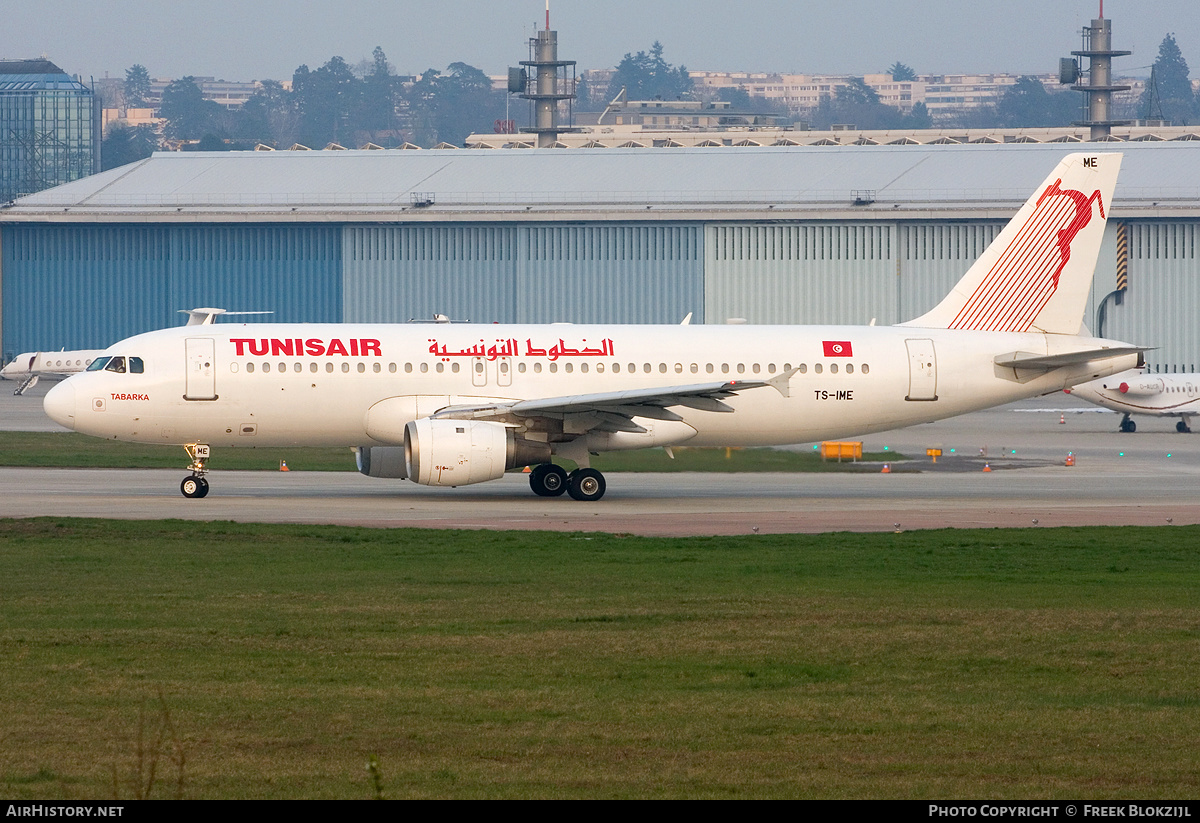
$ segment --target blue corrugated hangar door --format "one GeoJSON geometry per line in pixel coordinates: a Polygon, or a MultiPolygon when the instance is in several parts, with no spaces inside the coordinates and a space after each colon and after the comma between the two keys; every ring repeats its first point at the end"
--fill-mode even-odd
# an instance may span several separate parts
{"type": "Polygon", "coordinates": [[[171,227],[170,280],[168,313],[200,306],[212,306],[234,311],[268,311],[273,314],[262,318],[265,322],[340,322],[342,315],[341,228],[333,226],[298,224],[276,225],[203,224],[171,227]]]}
{"type": "Polygon", "coordinates": [[[456,321],[513,322],[516,318],[514,279],[516,229],[510,226],[454,224],[448,225],[384,226],[348,226],[343,229],[342,259],[344,322],[405,322],[411,319],[427,320],[440,313],[456,321]]]}
{"type": "Polygon", "coordinates": [[[552,225],[520,227],[517,260],[517,321],[533,323],[560,322],[587,323],[678,323],[690,312],[695,323],[704,323],[704,261],[701,226],[693,224],[597,224],[593,225],[552,225]]]}

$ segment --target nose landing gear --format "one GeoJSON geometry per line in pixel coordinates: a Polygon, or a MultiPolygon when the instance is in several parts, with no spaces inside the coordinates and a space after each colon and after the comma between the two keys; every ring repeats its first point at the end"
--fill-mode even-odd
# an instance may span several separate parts
{"type": "Polygon", "coordinates": [[[206,465],[210,455],[210,447],[206,444],[193,444],[184,444],[185,450],[191,459],[191,463],[188,467],[192,472],[191,476],[185,478],[180,485],[181,494],[188,498],[203,498],[208,494],[209,484],[203,475],[207,472],[206,465]]]}

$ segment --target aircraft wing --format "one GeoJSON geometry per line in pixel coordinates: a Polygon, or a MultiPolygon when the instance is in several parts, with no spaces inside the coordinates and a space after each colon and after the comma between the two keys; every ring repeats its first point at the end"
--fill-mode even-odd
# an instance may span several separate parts
{"type": "Polygon", "coordinates": [[[583,434],[590,430],[640,432],[645,430],[632,421],[633,416],[676,422],[684,419],[667,407],[679,406],[706,411],[730,413],[735,410],[722,401],[742,391],[769,386],[788,396],[788,381],[794,369],[765,381],[727,381],[555,397],[446,407],[433,414],[431,418],[480,419],[514,423],[521,419],[544,418],[564,421],[564,430],[574,434],[583,434]]]}

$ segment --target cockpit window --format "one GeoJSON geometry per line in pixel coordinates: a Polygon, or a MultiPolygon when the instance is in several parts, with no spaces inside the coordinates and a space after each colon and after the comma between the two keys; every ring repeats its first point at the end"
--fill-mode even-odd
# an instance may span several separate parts
{"type": "Polygon", "coordinates": [[[144,373],[144,366],[142,358],[138,357],[129,357],[128,362],[129,373],[139,374],[144,373]]]}
{"type": "Polygon", "coordinates": [[[96,371],[101,370],[104,368],[111,358],[106,356],[96,358],[88,367],[86,371],[96,371]]]}
{"type": "Polygon", "coordinates": [[[103,370],[118,373],[126,373],[125,357],[117,357],[112,357],[103,370]]]}

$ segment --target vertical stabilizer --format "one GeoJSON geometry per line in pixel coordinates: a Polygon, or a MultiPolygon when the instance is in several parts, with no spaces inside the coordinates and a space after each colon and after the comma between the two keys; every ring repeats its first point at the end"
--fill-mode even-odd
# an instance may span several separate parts
{"type": "Polygon", "coordinates": [[[952,329],[1079,334],[1121,160],[1120,153],[1074,153],[1064,158],[938,307],[902,325],[952,329]]]}

